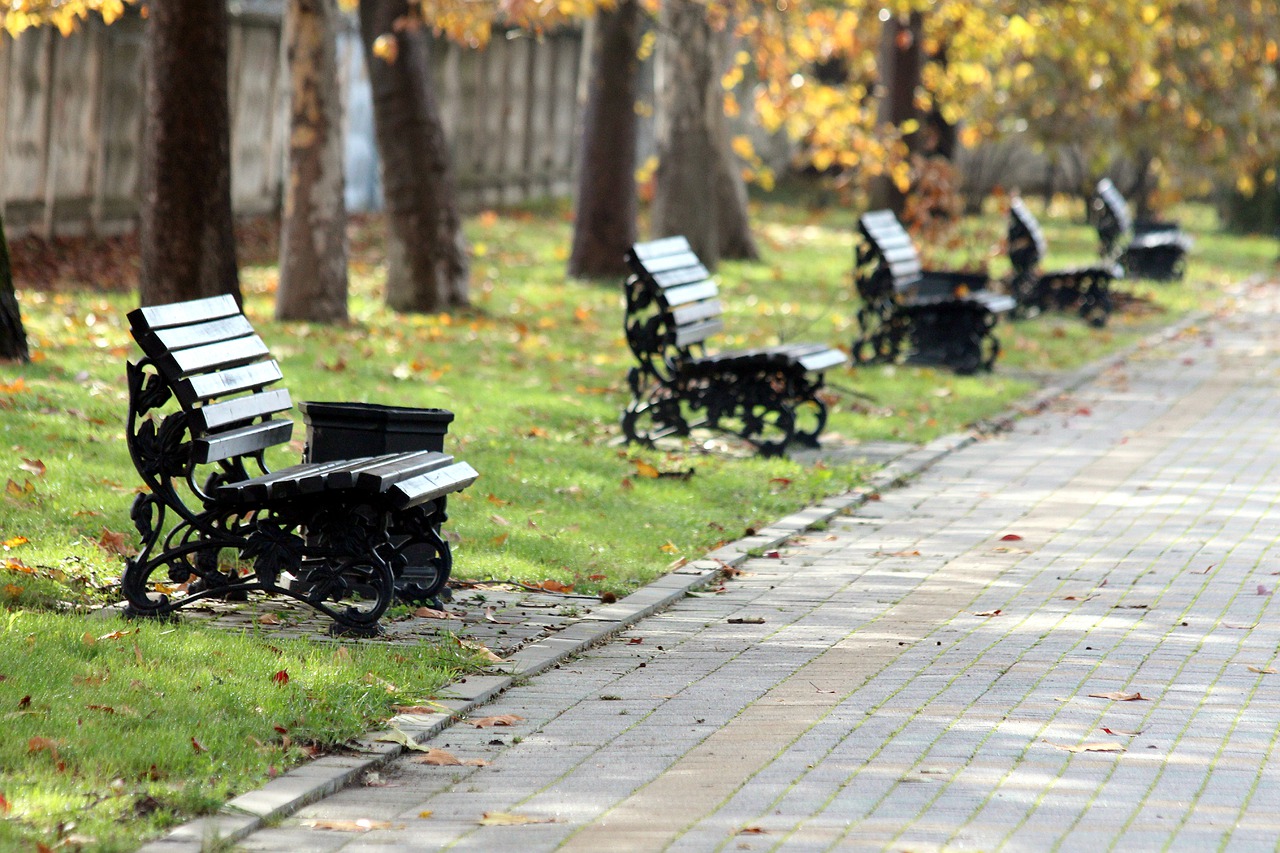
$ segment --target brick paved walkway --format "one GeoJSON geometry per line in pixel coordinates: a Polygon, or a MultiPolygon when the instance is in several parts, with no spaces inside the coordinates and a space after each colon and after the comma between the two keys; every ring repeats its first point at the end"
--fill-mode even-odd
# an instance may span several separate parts
{"type": "Polygon", "coordinates": [[[1280,841],[1280,766],[1272,760],[1280,729],[1280,624],[1272,607],[1280,580],[1280,512],[1279,300],[1274,287],[1253,293],[1255,306],[1143,352],[1003,434],[945,454],[920,477],[792,539],[774,554],[750,559],[722,591],[687,597],[601,646],[505,692],[471,716],[518,715],[514,727],[453,726],[426,744],[483,766],[431,766],[411,752],[377,774],[239,842],[246,851],[503,850],[1138,850],[1275,849],[1280,841]]]}

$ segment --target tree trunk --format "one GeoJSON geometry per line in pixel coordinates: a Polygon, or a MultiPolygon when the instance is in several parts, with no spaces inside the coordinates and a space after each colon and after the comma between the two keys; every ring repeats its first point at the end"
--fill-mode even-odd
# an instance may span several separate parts
{"type": "Polygon", "coordinates": [[[733,150],[731,129],[723,109],[724,95],[720,80],[735,46],[727,27],[715,40],[716,53],[713,67],[716,75],[713,80],[709,109],[717,142],[716,198],[718,230],[717,238],[719,255],[723,258],[754,261],[760,258],[759,250],[750,229],[747,185],[743,178],[738,156],[733,150]]]}
{"type": "Polygon", "coordinates": [[[345,233],[346,217],[343,189],[341,108],[335,40],[336,3],[332,0],[290,0],[285,19],[285,35],[291,79],[291,114],[287,180],[280,242],[279,275],[276,315],[279,319],[342,323],[347,320],[348,275],[345,233]]]}
{"type": "Polygon", "coordinates": [[[437,102],[430,87],[427,34],[417,25],[396,27],[397,21],[410,21],[407,0],[360,0],[359,12],[361,33],[373,94],[376,138],[380,156],[389,229],[387,252],[388,273],[387,304],[396,311],[437,312],[468,304],[468,258],[454,186],[450,156],[437,102]],[[382,57],[374,54],[374,44],[381,37],[382,57]]]}
{"type": "Polygon", "coordinates": [[[228,99],[228,18],[225,0],[156,0],[150,3],[145,45],[147,68],[145,133],[142,158],[142,202],[140,220],[140,302],[147,305],[229,293],[240,299],[231,201],[230,126],[228,99]]]}
{"type": "Polygon", "coordinates": [[[2,211],[0,213],[0,360],[29,361],[29,350],[13,283],[9,252],[4,230],[2,211]]]}
{"type": "MultiPolygon", "coordinates": [[[[894,16],[884,25],[880,55],[880,88],[879,123],[901,127],[908,119],[918,118],[915,100],[916,89],[920,85],[922,57],[922,19],[920,13],[913,11],[905,21],[894,16]]],[[[905,195],[889,176],[885,175],[874,181],[871,190],[873,206],[879,208],[887,207],[901,217],[905,206],[905,195]]]]}
{"type": "Polygon", "coordinates": [[[714,115],[724,110],[715,65],[714,37],[703,6],[690,0],[668,0],[661,5],[656,80],[658,109],[657,148],[659,161],[652,214],[654,237],[684,234],[707,268],[714,269],[720,257],[720,231],[716,190],[720,139],[714,115]]]}
{"type": "Polygon", "coordinates": [[[597,13],[595,38],[592,51],[590,88],[583,116],[582,159],[580,163],[573,244],[568,266],[570,276],[593,278],[617,277],[626,273],[624,253],[636,239],[637,195],[635,177],[637,126],[636,106],[638,83],[640,28],[640,10],[636,0],[623,0],[617,7],[597,13]]]}

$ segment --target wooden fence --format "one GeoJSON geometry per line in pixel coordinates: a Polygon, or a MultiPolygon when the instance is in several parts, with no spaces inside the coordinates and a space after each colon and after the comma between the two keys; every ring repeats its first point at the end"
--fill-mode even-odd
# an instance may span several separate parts
{"type": "MultiPolygon", "coordinates": [[[[131,15],[108,27],[95,20],[65,39],[51,29],[24,32],[17,40],[0,35],[0,195],[7,230],[16,235],[32,230],[43,235],[117,232],[133,228],[137,221],[145,75],[142,20],[131,15]]],[[[576,148],[577,92],[582,54],[582,34],[571,31],[540,37],[495,38],[485,50],[468,50],[442,40],[431,49],[434,78],[454,156],[462,204],[467,208],[570,193],[576,148]]],[[[281,46],[282,27],[278,15],[248,14],[234,17],[229,42],[233,206],[240,215],[278,211],[282,195],[287,116],[287,82],[281,46]]],[[[376,169],[367,80],[357,38],[349,32],[342,35],[342,74],[347,102],[348,172],[372,186],[376,169]]],[[[377,196],[373,191],[348,193],[358,207],[377,196]]]]}

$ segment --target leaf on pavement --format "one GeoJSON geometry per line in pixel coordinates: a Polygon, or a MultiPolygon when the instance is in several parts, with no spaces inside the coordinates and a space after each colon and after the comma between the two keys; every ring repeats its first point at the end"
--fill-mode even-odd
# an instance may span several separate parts
{"type": "Polygon", "coordinates": [[[1107,727],[1102,727],[1101,729],[1105,734],[1116,736],[1136,736],[1142,733],[1143,730],[1132,731],[1128,731],[1116,729],[1114,730],[1107,727]]]}
{"type": "Polygon", "coordinates": [[[423,754],[412,759],[413,762],[433,766],[462,766],[463,762],[452,754],[444,750],[436,748],[430,748],[423,754]]]}
{"type": "Polygon", "coordinates": [[[1126,751],[1125,747],[1119,744],[1102,742],[1094,742],[1075,745],[1055,744],[1050,745],[1073,753],[1094,752],[1119,753],[1126,751]]]}
{"type": "Polygon", "coordinates": [[[1022,541],[1023,537],[1020,535],[1012,533],[1003,535],[1004,536],[1000,537],[1000,541],[1022,541]]]}
{"type": "Polygon", "coordinates": [[[516,826],[521,825],[555,823],[555,818],[535,817],[511,813],[497,812],[485,812],[478,824],[484,826],[516,826]]]}
{"type": "Polygon", "coordinates": [[[1102,693],[1091,693],[1087,695],[1091,698],[1098,698],[1109,699],[1115,701],[1149,701],[1138,692],[1111,691],[1102,693]]]}
{"type": "Polygon", "coordinates": [[[1264,674],[1276,674],[1277,670],[1272,667],[1261,668],[1256,666],[1251,665],[1248,666],[1248,670],[1255,673],[1264,674]]]}
{"type": "Polygon", "coordinates": [[[392,728],[391,730],[382,734],[375,738],[375,742],[381,742],[394,743],[413,751],[426,752],[430,752],[429,748],[418,743],[411,738],[404,732],[397,728],[392,728]]]}
{"type": "Polygon", "coordinates": [[[973,615],[980,617],[995,617],[1003,614],[1001,609],[990,610],[990,611],[977,612],[973,615]]]}
{"type": "Polygon", "coordinates": [[[474,719],[467,721],[472,725],[477,728],[500,727],[513,726],[525,718],[512,714],[506,715],[498,715],[474,719]]]}
{"type": "Polygon", "coordinates": [[[334,831],[349,832],[366,832],[379,829],[389,829],[393,825],[388,821],[378,821],[366,819],[347,820],[339,819],[308,819],[301,822],[303,826],[334,831]]]}

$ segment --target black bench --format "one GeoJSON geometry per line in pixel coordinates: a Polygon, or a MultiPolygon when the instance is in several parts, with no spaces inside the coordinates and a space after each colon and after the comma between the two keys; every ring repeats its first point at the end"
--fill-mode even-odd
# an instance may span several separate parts
{"type": "Polygon", "coordinates": [[[1154,220],[1133,220],[1122,195],[1109,178],[1103,178],[1098,182],[1093,207],[1104,257],[1119,263],[1128,276],[1161,281],[1180,280],[1185,274],[1186,256],[1191,246],[1190,238],[1181,231],[1177,223],[1154,220]]]}
{"type": "Polygon", "coordinates": [[[1046,310],[1075,311],[1092,326],[1105,327],[1113,307],[1110,291],[1112,281],[1124,273],[1118,264],[1105,262],[1047,271],[1040,270],[1040,262],[1047,253],[1047,243],[1038,221],[1020,197],[1014,196],[1011,202],[1008,232],[1008,252],[1013,271],[1009,287],[1018,304],[1015,312],[1020,316],[1030,316],[1046,310]]]}
{"type": "Polygon", "coordinates": [[[993,331],[1000,315],[1015,308],[1014,298],[990,291],[986,274],[924,269],[911,237],[891,210],[865,212],[859,219],[859,236],[855,258],[855,279],[862,303],[857,314],[861,335],[853,341],[853,358],[860,363],[892,363],[904,357],[911,363],[943,365],[963,374],[992,369],[1001,347],[993,331]]]}
{"type": "Polygon", "coordinates": [[[346,456],[333,450],[350,444],[338,430],[347,419],[355,429],[367,429],[368,410],[356,404],[311,404],[308,419],[320,417],[329,431],[301,463],[270,471],[266,452],[291,440],[290,394],[280,386],[281,370],[230,295],[137,309],[128,314],[132,334],[145,356],[127,364],[129,403],[126,438],[135,466],[148,489],[135,499],[131,516],[141,537],[140,553],[127,561],[121,583],[130,616],[166,616],[183,607],[211,597],[239,599],[252,590],[290,596],[333,618],[335,631],[370,634],[397,594],[411,601],[435,601],[446,586],[452,561],[449,545],[440,535],[447,495],[469,486],[478,477],[471,466],[439,451],[451,412],[375,407],[378,417],[436,415],[436,427],[425,432],[423,449],[346,456]],[[219,558],[224,550],[236,555],[226,566],[219,558]]]}
{"type": "Polygon", "coordinates": [[[632,246],[625,258],[632,273],[625,282],[626,300],[625,330],[628,344],[640,365],[627,374],[633,397],[622,418],[623,433],[629,441],[649,444],[666,435],[687,436],[693,428],[704,426],[741,436],[765,455],[780,455],[790,443],[814,447],[827,419],[827,406],[818,396],[825,371],[848,362],[845,353],[822,344],[787,344],[774,347],[706,354],[706,342],[724,329],[719,289],[684,237],[672,237],[632,246]]]}

